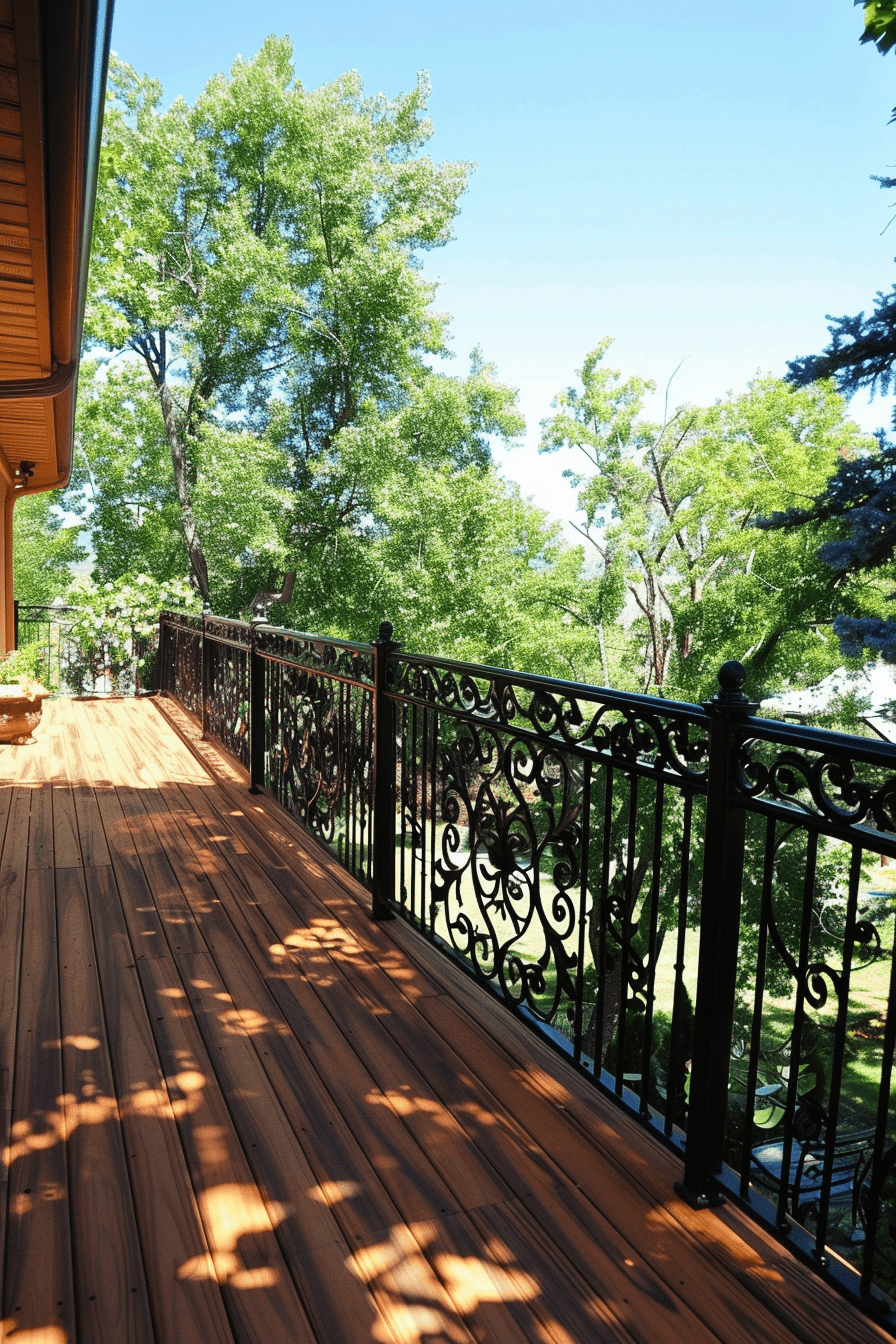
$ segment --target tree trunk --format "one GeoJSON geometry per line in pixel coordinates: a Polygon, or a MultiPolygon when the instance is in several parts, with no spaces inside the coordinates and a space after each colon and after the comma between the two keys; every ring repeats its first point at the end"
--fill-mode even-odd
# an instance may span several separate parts
{"type": "Polygon", "coordinates": [[[206,605],[211,606],[207,565],[193,512],[191,507],[186,450],[177,429],[171,396],[166,381],[159,381],[157,385],[166,433],[171,453],[175,485],[180,511],[180,520],[191,569],[193,583],[200,593],[206,605]]]}

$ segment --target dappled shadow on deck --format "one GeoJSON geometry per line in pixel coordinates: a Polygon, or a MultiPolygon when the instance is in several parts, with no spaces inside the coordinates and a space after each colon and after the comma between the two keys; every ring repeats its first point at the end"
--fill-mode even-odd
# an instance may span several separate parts
{"type": "Polygon", "coordinates": [[[862,1341],[886,1337],[735,1210],[694,1214],[672,1194],[679,1164],[401,924],[372,925],[363,896],[273,803],[249,796],[242,773],[205,743],[190,751],[165,714],[193,733],[182,713],[151,701],[51,701],[34,747],[0,748],[0,1136],[5,1182],[0,1199],[3,1328],[23,1344],[240,1341],[398,1344],[623,1341],[862,1341]]]}

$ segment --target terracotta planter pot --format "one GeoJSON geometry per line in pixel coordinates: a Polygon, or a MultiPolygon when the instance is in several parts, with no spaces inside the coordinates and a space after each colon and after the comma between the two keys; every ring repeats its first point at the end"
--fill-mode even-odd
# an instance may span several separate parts
{"type": "Polygon", "coordinates": [[[43,701],[50,693],[37,682],[22,678],[18,684],[0,684],[0,743],[29,744],[34,740],[31,735],[40,721],[43,701]]]}

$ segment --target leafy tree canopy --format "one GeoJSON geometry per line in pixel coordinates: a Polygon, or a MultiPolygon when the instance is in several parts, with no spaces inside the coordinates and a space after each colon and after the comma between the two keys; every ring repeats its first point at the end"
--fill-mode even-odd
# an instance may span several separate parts
{"type": "Polygon", "coordinates": [[[759,521],[759,527],[805,533],[821,524],[833,524],[833,536],[820,547],[820,558],[833,570],[838,580],[855,577],[863,579],[864,604],[860,615],[842,611],[833,622],[833,631],[839,638],[844,655],[856,658],[866,654],[881,655],[885,661],[896,664],[896,622],[887,614],[890,609],[879,585],[869,582],[869,572],[890,569],[896,550],[896,444],[879,434],[877,451],[866,451],[842,459],[822,491],[807,507],[775,512],[759,521]]]}
{"type": "Polygon", "coordinates": [[[76,459],[70,502],[94,537],[95,579],[105,585],[146,569],[161,581],[190,573],[198,593],[221,614],[245,614],[254,593],[268,586],[272,571],[298,571],[292,609],[273,608],[273,620],[367,639],[389,615],[407,646],[587,677],[594,673],[592,630],[574,614],[572,591],[586,607],[593,584],[581,579],[581,556],[494,471],[491,448],[495,440],[511,443],[524,427],[515,392],[476,349],[465,376],[433,372],[431,357],[448,353],[448,318],[434,309],[434,287],[421,275],[420,256],[448,241],[470,165],[435,163],[423,152],[432,129],[426,114],[427,80],[399,98],[366,97],[356,73],[310,92],[295,79],[288,40],[268,39],[258,56],[213,79],[192,108],[179,99],[165,110],[159,84],[113,62],[88,308],[93,360],[82,375],[76,459]]]}
{"type": "Polygon", "coordinates": [[[896,0],[854,0],[854,5],[863,5],[865,27],[860,39],[862,43],[873,42],[881,54],[885,54],[896,45],[896,0]]]}
{"type": "Polygon", "coordinates": [[[435,163],[421,152],[432,131],[425,113],[429,85],[421,75],[413,92],[393,99],[366,97],[355,73],[309,93],[294,76],[289,39],[268,39],[253,61],[237,61],[228,76],[216,75],[192,108],[180,99],[163,110],[161,85],[113,61],[101,164],[86,332],[94,347],[137,358],[158,402],[181,530],[194,584],[208,603],[212,595],[194,488],[201,435],[208,425],[265,432],[272,393],[290,408],[296,459],[326,460],[340,431],[375,410],[389,413],[405,401],[408,387],[428,374],[426,356],[446,352],[446,318],[432,310],[434,287],[423,279],[417,258],[422,251],[447,242],[469,165],[435,163]]]}
{"type": "Polygon", "coordinates": [[[13,516],[13,563],[16,599],[23,605],[47,605],[65,593],[71,581],[71,565],[86,558],[86,552],[79,542],[79,527],[64,524],[58,507],[59,497],[58,492],[45,492],[18,499],[13,516]]]}
{"type": "Polygon", "coordinates": [[[873,585],[853,574],[834,582],[817,554],[818,543],[833,534],[821,519],[813,532],[772,538],[752,526],[775,499],[788,507],[812,500],[830,477],[841,454],[855,455],[871,443],[845,415],[845,402],[827,385],[798,391],[773,378],[756,379],[745,395],[729,396],[710,408],[680,407],[655,424],[643,415],[643,400],[653,385],[637,377],[626,380],[602,363],[609,340],[588,355],[581,373],[582,389],[569,388],[556,399],[558,413],[543,424],[542,452],[565,446],[580,448],[591,466],[587,473],[575,474],[584,521],[581,530],[590,544],[598,576],[628,593],[623,629],[605,630],[602,638],[625,644],[624,660],[638,688],[692,700],[713,692],[718,665],[734,656],[746,664],[753,694],[821,678],[841,661],[830,623],[844,604],[855,614],[873,585]]]}

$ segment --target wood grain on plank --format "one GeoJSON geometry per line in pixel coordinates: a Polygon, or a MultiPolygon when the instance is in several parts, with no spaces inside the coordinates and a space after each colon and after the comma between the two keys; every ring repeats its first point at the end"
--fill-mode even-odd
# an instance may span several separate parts
{"type": "MultiPolygon", "coordinates": [[[[227,1034],[212,1058],[207,1050],[190,1007],[192,985],[185,985],[170,960],[142,959],[138,966],[150,1022],[166,1077],[202,1079],[202,1088],[193,1092],[191,1105],[178,1113],[177,1122],[212,1255],[210,1270],[218,1277],[239,1344],[266,1344],[282,1338],[298,1344],[317,1344],[278,1239],[277,1229],[290,1215],[290,1203],[271,1195],[267,1182],[257,1183],[216,1077],[221,1053],[243,1055],[242,1043],[227,1034]]],[[[245,1139],[254,1144],[265,1129],[254,1125],[245,1139]]],[[[208,958],[198,960],[203,978],[208,958]]]]}
{"type": "Polygon", "coordinates": [[[5,1162],[9,1169],[9,1216],[0,1313],[9,1331],[42,1331],[57,1328],[65,1339],[75,1328],[75,1312],[64,1108],[59,1104],[63,1092],[53,871],[43,868],[28,868],[26,883],[12,1122],[5,1162]]]}
{"type": "MultiPolygon", "coordinates": [[[[204,1080],[189,1069],[171,1078],[166,1077],[157,1055],[140,983],[133,965],[123,965],[114,953],[114,940],[99,939],[96,946],[106,1020],[117,1024],[108,1039],[115,1078],[125,1146],[148,1288],[159,1341],[170,1344],[233,1344],[234,1337],[228,1321],[201,1215],[177,1132],[176,1114],[200,1102],[204,1080]]],[[[107,906],[103,916],[110,922],[114,912],[107,906]]]]}
{"type": "Polygon", "coordinates": [[[82,868],[82,860],[75,803],[70,786],[66,783],[55,783],[51,786],[53,799],[52,806],[54,862],[55,869],[82,868]]]}
{"type": "MultiPolygon", "coordinates": [[[[248,953],[259,976],[268,982],[278,1012],[296,1033],[316,1070],[333,1078],[327,1083],[343,1115],[357,1131],[364,1132],[393,1188],[392,1195],[407,1217],[418,1218],[426,1209],[461,1208],[464,1199],[489,1202],[506,1197],[509,1192],[483,1164],[451,1115],[439,1108],[403,1055],[393,1052],[387,1035],[368,1030],[367,1013],[353,1011],[351,990],[339,1000],[336,1020],[321,999],[321,986],[338,985],[342,977],[318,935],[310,935],[300,956],[298,942],[291,946],[281,941],[296,933],[295,917],[285,903],[280,930],[268,923],[235,884],[222,885],[218,873],[210,879],[227,907],[231,925],[222,925],[212,945],[217,963],[228,957],[233,965],[227,983],[243,986],[248,953]],[[389,1057],[375,1069],[375,1055],[384,1049],[389,1057]]],[[[259,872],[249,875],[249,892],[264,876],[259,872]]],[[[337,957],[347,949],[337,940],[333,948],[337,957]]],[[[331,939],[337,931],[327,928],[331,939]]]]}
{"type": "Polygon", "coordinates": [[[154,1334],[112,1070],[84,878],[79,868],[69,867],[56,872],[64,1104],[79,1333],[96,1344],[154,1344],[154,1334]]]}
{"type": "Polygon", "coordinates": [[[131,789],[120,789],[117,794],[150,890],[154,904],[172,954],[191,954],[207,952],[208,948],[197,921],[164,848],[159,843],[151,819],[145,810],[139,791],[131,789]]]}
{"type": "Polygon", "coordinates": [[[114,876],[119,900],[126,919],[133,952],[133,961],[143,957],[170,957],[162,920],[156,907],[154,896],[147,880],[116,792],[112,790],[99,790],[96,798],[110,853],[110,865],[114,876]]]}
{"type": "Polygon", "coordinates": [[[52,785],[43,784],[35,788],[31,803],[31,830],[28,839],[28,867],[52,871],[52,804],[52,785]]]}
{"type": "MultiPolygon", "coordinates": [[[[216,1072],[241,1132],[269,1135],[267,1143],[251,1150],[250,1159],[267,1168],[266,1183],[289,1199],[296,1216],[295,1226],[286,1224],[277,1232],[299,1237],[290,1249],[293,1257],[302,1245],[306,1247],[296,1268],[306,1274],[313,1269],[308,1288],[321,1339],[404,1339],[414,1314],[380,1282],[373,1268],[394,1243],[403,1246],[408,1269],[407,1293],[416,1301],[416,1261],[421,1249],[382,1187],[383,1172],[356,1125],[346,1123],[313,1070],[303,1063],[290,1035],[278,1029],[275,1006],[265,999],[250,971],[244,971],[243,1007],[238,1014],[224,1006],[232,1000],[216,967],[212,973],[205,959],[197,959],[194,1010],[211,1050],[224,1032],[242,1033],[249,1055],[240,1055],[219,1045],[215,1055],[216,1072]],[[265,1004],[267,1015],[252,1005],[265,1004]]],[[[473,1343],[459,1322],[451,1339],[473,1343]]]]}
{"type": "MultiPolygon", "coordinates": [[[[6,788],[0,790],[0,806],[2,845],[0,849],[0,1153],[7,1154],[12,1120],[13,1089],[22,941],[22,927],[27,861],[28,821],[30,810],[30,790],[6,788]]],[[[0,1163],[0,1275],[4,1264],[7,1227],[9,1163],[3,1159],[0,1163]]]]}

